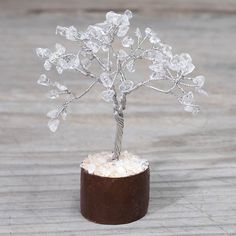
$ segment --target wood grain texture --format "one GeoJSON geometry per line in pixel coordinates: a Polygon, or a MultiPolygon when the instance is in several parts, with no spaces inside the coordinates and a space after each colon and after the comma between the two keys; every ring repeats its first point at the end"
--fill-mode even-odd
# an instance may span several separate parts
{"type": "MultiPolygon", "coordinates": [[[[236,56],[235,46],[236,38],[236,2],[232,0],[221,1],[213,0],[162,0],[96,1],[88,0],[78,1],[74,0],[60,1],[0,0],[0,7],[0,138],[0,236],[12,235],[17,236],[79,236],[116,235],[169,236],[236,235],[236,80],[235,76],[236,56]],[[105,12],[111,9],[120,11],[128,7],[136,13],[135,25],[149,26],[156,30],[162,39],[172,45],[177,54],[183,51],[190,52],[197,67],[196,74],[203,74],[208,78],[206,87],[210,94],[208,98],[199,97],[199,101],[202,105],[202,110],[198,117],[192,117],[184,112],[180,106],[171,97],[160,95],[146,89],[128,98],[128,108],[125,115],[124,149],[134,152],[149,160],[151,164],[151,194],[149,214],[143,219],[128,225],[112,226],[98,225],[87,221],[79,214],[79,180],[80,162],[90,153],[112,149],[115,124],[112,117],[111,106],[100,100],[100,90],[90,94],[72,108],[72,113],[56,134],[52,134],[47,130],[45,113],[55,107],[55,102],[49,102],[42,94],[47,91],[35,84],[37,77],[43,70],[41,64],[34,54],[33,49],[39,46],[52,46],[56,42],[67,43],[54,35],[56,25],[75,25],[83,29],[88,25],[102,20],[105,12]]],[[[87,86],[90,81],[81,79],[74,73],[65,73],[62,78],[68,86],[76,85],[78,92],[87,86]]],[[[146,76],[142,64],[135,80],[146,76]]],[[[51,78],[58,75],[52,71],[51,78]]]]}

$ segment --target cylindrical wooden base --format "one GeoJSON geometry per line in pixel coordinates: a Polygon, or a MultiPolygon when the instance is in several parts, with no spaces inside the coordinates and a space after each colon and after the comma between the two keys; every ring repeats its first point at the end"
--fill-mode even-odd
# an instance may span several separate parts
{"type": "Polygon", "coordinates": [[[116,178],[104,177],[94,175],[89,173],[81,167],[81,181],[80,200],[81,212],[84,217],[90,221],[102,224],[123,224],[132,222],[137,220],[143,217],[147,213],[149,201],[149,168],[143,172],[132,176],[116,178]]]}

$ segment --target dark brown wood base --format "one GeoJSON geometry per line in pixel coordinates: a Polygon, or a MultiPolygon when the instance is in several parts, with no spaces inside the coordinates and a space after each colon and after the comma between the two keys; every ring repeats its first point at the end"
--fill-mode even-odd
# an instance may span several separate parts
{"type": "Polygon", "coordinates": [[[147,213],[149,200],[149,177],[150,173],[149,168],[143,172],[132,176],[117,178],[103,177],[90,174],[85,170],[81,167],[81,183],[80,198],[81,214],[87,219],[93,222],[104,224],[124,224],[132,222],[137,220],[143,217],[147,213]]]}

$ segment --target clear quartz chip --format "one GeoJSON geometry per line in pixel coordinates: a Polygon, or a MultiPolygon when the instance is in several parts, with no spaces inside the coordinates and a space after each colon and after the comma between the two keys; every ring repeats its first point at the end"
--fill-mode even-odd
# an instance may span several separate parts
{"type": "Polygon", "coordinates": [[[179,72],[180,71],[182,71],[182,74],[185,75],[189,74],[190,73],[194,70],[195,66],[192,64],[192,60],[190,55],[186,53],[183,53],[179,55],[174,55],[171,59],[168,65],[171,70],[179,72]]]}
{"type": "Polygon", "coordinates": [[[85,58],[81,60],[81,64],[84,69],[89,69],[89,68],[91,65],[91,60],[87,58],[85,58]]]}
{"type": "Polygon", "coordinates": [[[130,91],[133,87],[134,84],[133,81],[129,80],[127,80],[123,81],[120,85],[119,88],[122,93],[130,91]]]}
{"type": "Polygon", "coordinates": [[[117,26],[120,24],[121,16],[121,14],[118,14],[112,11],[108,12],[106,14],[106,21],[117,26]]]}
{"type": "Polygon", "coordinates": [[[195,68],[195,66],[191,63],[193,62],[187,62],[186,66],[182,68],[183,75],[187,75],[191,73],[195,68]]]}
{"type": "Polygon", "coordinates": [[[92,41],[89,41],[85,43],[88,48],[94,53],[97,53],[99,51],[100,47],[98,44],[92,41]]]}
{"type": "Polygon", "coordinates": [[[107,90],[102,92],[102,97],[104,101],[109,102],[113,101],[113,97],[115,94],[114,90],[110,89],[107,90]]]}
{"type": "Polygon", "coordinates": [[[201,75],[198,76],[197,75],[194,79],[193,77],[193,83],[197,85],[199,88],[203,87],[203,86],[205,82],[205,77],[201,75]]]}
{"type": "Polygon", "coordinates": [[[61,84],[57,82],[55,82],[54,85],[57,89],[61,91],[65,91],[69,89],[66,87],[66,86],[61,84]]]}
{"type": "Polygon", "coordinates": [[[146,28],[145,31],[146,36],[150,37],[152,34],[152,30],[150,28],[146,28]]]}
{"type": "Polygon", "coordinates": [[[134,41],[131,37],[127,36],[123,38],[122,43],[123,47],[131,47],[134,43],[134,41]]]}
{"type": "Polygon", "coordinates": [[[78,34],[77,30],[74,26],[70,26],[66,31],[65,33],[66,39],[73,41],[74,41],[78,40],[76,39],[78,34]]]}
{"type": "Polygon", "coordinates": [[[46,114],[47,116],[48,117],[52,119],[56,119],[58,117],[59,111],[58,109],[55,109],[50,111],[46,114]]]}
{"type": "Polygon", "coordinates": [[[56,71],[57,69],[58,74],[62,74],[63,72],[63,68],[60,66],[56,66],[56,71]]]}
{"type": "Polygon", "coordinates": [[[123,25],[119,27],[117,34],[118,37],[124,37],[127,33],[129,29],[129,26],[127,25],[123,25]]]}
{"type": "Polygon", "coordinates": [[[154,71],[157,72],[161,71],[165,68],[163,68],[163,64],[161,63],[157,63],[150,65],[149,68],[154,71]]]}
{"type": "Polygon", "coordinates": [[[106,72],[102,73],[100,76],[100,80],[102,83],[104,87],[109,88],[113,85],[113,81],[110,77],[110,75],[106,72]]]}
{"type": "Polygon", "coordinates": [[[56,34],[58,34],[62,36],[65,36],[65,33],[67,28],[66,27],[58,26],[56,28],[56,34]]]}
{"type": "Polygon", "coordinates": [[[152,72],[150,76],[151,81],[152,80],[156,80],[160,79],[160,77],[158,73],[156,72],[152,72]]]}
{"type": "Polygon", "coordinates": [[[74,69],[78,69],[80,66],[80,59],[78,55],[74,58],[72,68],[74,69]]]}
{"type": "Polygon", "coordinates": [[[135,32],[135,36],[139,39],[142,38],[142,34],[139,28],[136,28],[135,32]]]}
{"type": "Polygon", "coordinates": [[[40,57],[45,58],[50,57],[48,56],[52,53],[51,52],[48,48],[37,48],[36,51],[37,56],[40,57]]]}
{"type": "Polygon", "coordinates": [[[41,74],[38,80],[37,81],[38,84],[41,85],[45,86],[49,86],[51,82],[49,78],[46,78],[48,77],[44,74],[41,74]]]}
{"type": "Polygon", "coordinates": [[[199,108],[195,106],[192,106],[188,105],[190,106],[185,106],[184,109],[186,112],[190,112],[194,115],[197,115],[198,111],[199,113],[199,108]]]}
{"type": "Polygon", "coordinates": [[[44,64],[44,66],[45,70],[49,71],[50,70],[52,66],[49,60],[46,60],[44,64]]]}
{"type": "Polygon", "coordinates": [[[126,65],[127,70],[130,72],[135,72],[134,61],[135,60],[130,60],[126,65]]]}
{"type": "Polygon", "coordinates": [[[57,128],[58,129],[60,121],[59,119],[52,119],[48,121],[48,126],[50,130],[50,131],[55,132],[56,132],[57,128]]]}
{"type": "Polygon", "coordinates": [[[51,99],[55,99],[59,97],[59,91],[57,90],[50,90],[47,96],[51,99]]]}
{"type": "Polygon", "coordinates": [[[132,12],[129,10],[125,10],[124,14],[130,19],[132,18],[132,12]]]}
{"type": "Polygon", "coordinates": [[[191,91],[187,93],[182,97],[182,103],[185,105],[191,105],[193,103],[194,99],[194,97],[192,91],[191,91]]]}
{"type": "Polygon", "coordinates": [[[195,90],[197,92],[200,94],[202,94],[206,96],[208,96],[208,93],[204,90],[198,87],[196,87],[195,90]]]}
{"type": "Polygon", "coordinates": [[[180,59],[179,55],[174,55],[171,59],[168,65],[171,70],[176,71],[180,71],[181,69],[181,57],[180,59]]]}
{"type": "Polygon", "coordinates": [[[66,120],[68,114],[66,109],[64,108],[61,112],[60,114],[63,120],[66,120]]]}
{"type": "Polygon", "coordinates": [[[56,51],[58,55],[61,55],[65,53],[66,51],[65,47],[58,43],[56,43],[55,46],[56,51]]]}
{"type": "Polygon", "coordinates": [[[152,34],[149,40],[151,42],[149,43],[156,44],[160,42],[160,40],[157,36],[156,34],[152,34]]]}
{"type": "Polygon", "coordinates": [[[119,60],[121,61],[125,60],[128,56],[128,54],[126,53],[127,52],[122,49],[119,50],[117,55],[119,60]]]}
{"type": "Polygon", "coordinates": [[[108,58],[101,58],[100,61],[104,68],[106,68],[106,70],[109,70],[109,66],[111,68],[113,63],[112,63],[111,59],[109,62],[107,59],[108,58]]]}
{"type": "Polygon", "coordinates": [[[172,47],[166,44],[159,43],[159,44],[161,47],[161,49],[164,55],[170,58],[172,58],[173,54],[172,56],[172,47]]]}

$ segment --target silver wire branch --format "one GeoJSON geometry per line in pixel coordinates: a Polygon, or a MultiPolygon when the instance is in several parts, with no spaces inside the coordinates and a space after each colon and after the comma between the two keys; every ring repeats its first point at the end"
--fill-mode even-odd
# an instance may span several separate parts
{"type": "Polygon", "coordinates": [[[98,83],[100,79],[99,78],[97,79],[91,83],[89,87],[83,92],[79,95],[77,96],[72,96],[74,97],[64,103],[63,106],[64,107],[66,108],[69,104],[75,100],[77,100],[81,98],[85,95],[94,87],[96,83],[98,83]]]}
{"type": "Polygon", "coordinates": [[[143,85],[146,87],[154,90],[162,93],[167,93],[165,94],[171,93],[171,91],[176,87],[176,83],[175,85],[171,87],[171,88],[167,90],[163,90],[155,87],[153,86],[147,85],[143,85]]]}
{"type": "Polygon", "coordinates": [[[124,119],[123,112],[119,112],[115,111],[114,117],[116,121],[116,132],[115,136],[114,149],[113,153],[112,160],[118,160],[121,152],[122,146],[122,140],[124,125],[124,119]]]}

